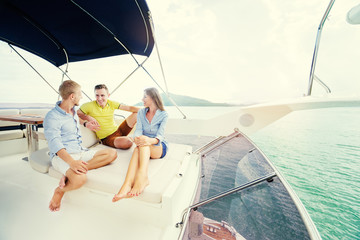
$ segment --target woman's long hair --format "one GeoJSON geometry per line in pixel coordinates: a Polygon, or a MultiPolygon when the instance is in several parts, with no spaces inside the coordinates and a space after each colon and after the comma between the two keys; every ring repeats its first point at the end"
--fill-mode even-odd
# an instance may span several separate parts
{"type": "Polygon", "coordinates": [[[155,88],[148,88],[144,90],[145,94],[151,98],[154,102],[158,109],[162,110],[160,111],[165,111],[162,99],[157,89],[155,88]]]}

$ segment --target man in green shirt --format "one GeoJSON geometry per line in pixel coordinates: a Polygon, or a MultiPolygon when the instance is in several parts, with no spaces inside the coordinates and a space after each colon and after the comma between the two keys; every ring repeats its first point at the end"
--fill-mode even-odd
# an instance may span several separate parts
{"type": "Polygon", "coordinates": [[[132,106],[128,106],[108,99],[110,95],[105,84],[95,85],[95,94],[96,100],[83,104],[77,112],[79,117],[85,121],[84,126],[95,132],[97,136],[102,142],[104,144],[115,148],[126,149],[130,148],[133,144],[131,139],[127,136],[136,124],[137,117],[137,113],[140,108],[132,106]],[[132,114],[128,117],[118,126],[116,124],[114,120],[114,111],[117,109],[132,112],[132,114]]]}

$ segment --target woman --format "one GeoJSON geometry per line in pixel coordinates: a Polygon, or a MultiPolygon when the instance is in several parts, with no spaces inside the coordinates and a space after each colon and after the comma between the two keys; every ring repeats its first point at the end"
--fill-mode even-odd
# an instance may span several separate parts
{"type": "Polygon", "coordinates": [[[134,142],[137,146],[134,150],[128,169],[125,181],[118,193],[114,196],[112,201],[115,202],[123,198],[137,196],[142,193],[145,188],[149,183],[148,174],[148,166],[150,159],[154,159],[163,158],[166,154],[168,147],[168,145],[164,138],[164,129],[168,118],[168,114],[164,109],[162,100],[158,91],[154,88],[149,88],[144,90],[144,97],[142,98],[145,108],[138,110],[136,129],[134,135],[134,142]]]}

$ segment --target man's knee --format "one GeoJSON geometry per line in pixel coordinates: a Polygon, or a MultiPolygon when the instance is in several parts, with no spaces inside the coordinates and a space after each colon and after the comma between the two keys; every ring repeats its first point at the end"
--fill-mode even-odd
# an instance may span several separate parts
{"type": "Polygon", "coordinates": [[[126,149],[124,150],[131,148],[133,144],[129,139],[128,141],[124,141],[124,142],[121,146],[120,148],[122,149],[126,149]]]}
{"type": "Polygon", "coordinates": [[[109,149],[109,154],[108,152],[109,156],[110,162],[113,162],[117,157],[117,151],[114,149],[109,149]]]}
{"type": "Polygon", "coordinates": [[[86,174],[82,174],[81,176],[80,174],[79,181],[79,185],[82,186],[86,183],[87,179],[87,178],[86,174]]]}
{"type": "Polygon", "coordinates": [[[115,147],[121,149],[128,149],[132,147],[133,143],[130,139],[129,137],[120,137],[122,138],[115,139],[114,142],[115,147]]]}
{"type": "Polygon", "coordinates": [[[127,137],[125,143],[124,144],[124,148],[127,149],[131,148],[133,144],[133,142],[129,139],[131,138],[127,137]]]}
{"type": "Polygon", "coordinates": [[[106,158],[105,156],[105,161],[107,161],[107,165],[108,164],[112,162],[117,158],[117,154],[116,149],[110,148],[109,148],[105,150],[106,158]]]}
{"type": "MultiPolygon", "coordinates": [[[[76,174],[75,172],[72,174],[67,174],[68,180],[68,181],[72,183],[75,189],[78,188],[79,188],[85,184],[87,180],[87,178],[86,174],[76,174]]],[[[72,171],[71,169],[68,170],[72,171]]]]}

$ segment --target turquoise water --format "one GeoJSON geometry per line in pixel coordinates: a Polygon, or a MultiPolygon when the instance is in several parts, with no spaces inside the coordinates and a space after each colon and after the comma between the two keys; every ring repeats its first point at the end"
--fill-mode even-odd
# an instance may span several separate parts
{"type": "Polygon", "coordinates": [[[360,108],[335,108],[294,112],[254,134],[250,137],[275,165],[285,177],[302,201],[318,229],[323,239],[360,239],[360,112],[360,108]]]}
{"type": "MultiPolygon", "coordinates": [[[[333,108],[329,109],[305,110],[292,113],[261,130],[249,136],[267,156],[284,176],[301,200],[315,224],[323,240],[346,239],[360,239],[360,108],[333,108]]],[[[186,107],[181,109],[192,118],[205,118],[213,117],[215,113],[219,115],[236,110],[236,107],[225,108],[221,107],[207,108],[186,107]]],[[[181,115],[174,109],[168,108],[170,114],[176,117],[181,115]]]]}

